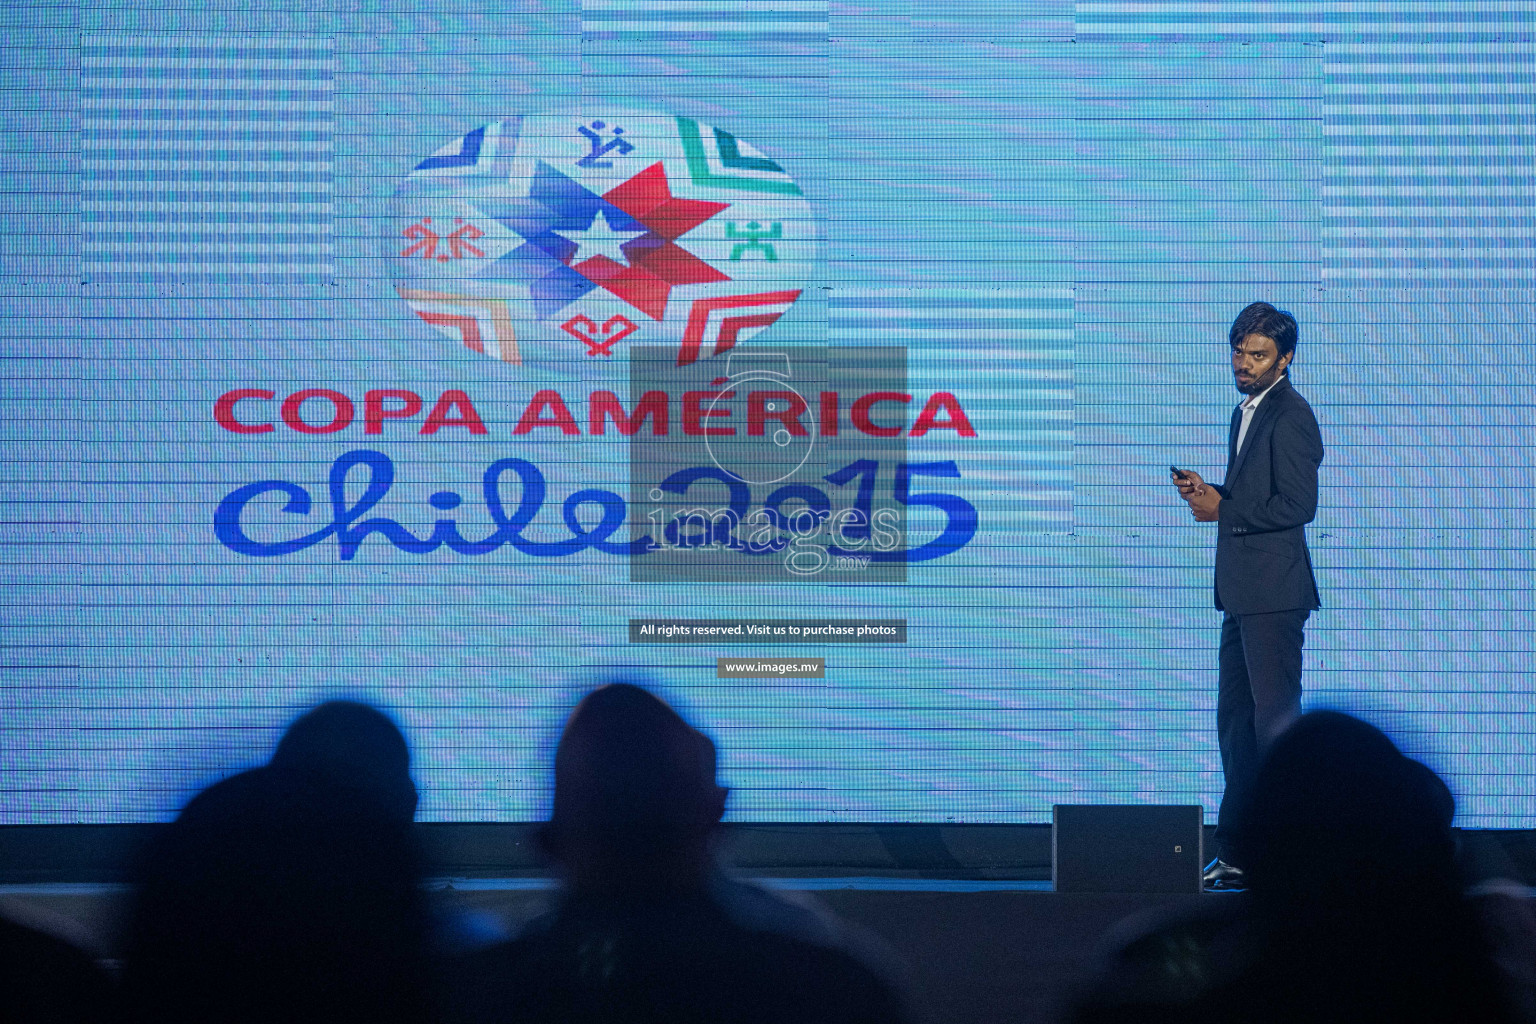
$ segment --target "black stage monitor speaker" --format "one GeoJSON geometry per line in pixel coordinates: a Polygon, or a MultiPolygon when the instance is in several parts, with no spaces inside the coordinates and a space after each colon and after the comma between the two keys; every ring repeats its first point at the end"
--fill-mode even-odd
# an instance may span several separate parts
{"type": "Polygon", "coordinates": [[[1199,805],[1057,805],[1053,807],[1052,854],[1054,887],[1057,892],[1199,892],[1202,888],[1202,864],[1203,808],[1199,805]]]}

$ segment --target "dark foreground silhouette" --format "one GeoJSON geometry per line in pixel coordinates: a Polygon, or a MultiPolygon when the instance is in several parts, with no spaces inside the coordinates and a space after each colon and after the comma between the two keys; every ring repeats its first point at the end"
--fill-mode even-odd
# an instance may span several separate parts
{"type": "Polygon", "coordinates": [[[714,844],[727,793],[715,784],[715,746],[654,695],[630,684],[611,684],[592,692],[573,712],[556,751],[554,812],[541,841],[566,878],[559,907],[511,941],[467,957],[457,968],[452,1016],[465,1024],[669,1022],[675,1024],[890,1022],[909,1020],[903,1002],[850,933],[835,921],[726,876],[717,865],[714,844]]]}
{"type": "Polygon", "coordinates": [[[0,917],[0,1019],[11,1024],[103,1024],[112,1019],[113,991],[108,978],[84,952],[64,940],[19,922],[0,917]]]}
{"type": "Polygon", "coordinates": [[[417,803],[405,740],[389,718],[362,704],[330,701],[300,718],[287,731],[268,765],[224,780],[195,797],[149,849],[139,870],[140,888],[127,939],[124,990],[126,1019],[134,1024],[294,1022],[414,1022],[427,1019],[421,869],[409,829],[417,803]]]}
{"type": "Polygon", "coordinates": [[[1433,1024],[1515,1021],[1508,990],[1457,877],[1446,788],[1427,768],[1407,758],[1378,729],[1342,713],[1322,711],[1305,714],[1277,739],[1261,767],[1238,840],[1252,886],[1247,893],[1214,898],[1208,913],[1164,923],[1120,944],[1104,977],[1080,1001],[1071,1019],[1077,1022],[1307,1022],[1433,1024]]]}

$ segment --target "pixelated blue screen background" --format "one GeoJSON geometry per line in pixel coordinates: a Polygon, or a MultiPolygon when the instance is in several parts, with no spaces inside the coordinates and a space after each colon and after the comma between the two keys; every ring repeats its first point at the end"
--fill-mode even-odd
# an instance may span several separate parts
{"type": "MultiPolygon", "coordinates": [[[[525,821],[544,814],[554,730],[582,689],[611,676],[649,679],[720,742],[735,821],[1042,822],[1055,802],[1197,802],[1219,797],[1212,529],[1191,524],[1166,482],[1170,462],[1221,479],[1231,406],[1225,329],[1238,308],[1260,298],[1294,311],[1303,326],[1293,379],[1319,416],[1327,453],[1310,545],[1324,600],[1307,633],[1306,702],[1362,712],[1449,779],[1467,827],[1536,826],[1532,395],[1536,6],[1530,3],[1043,0],[565,0],[262,0],[254,5],[117,1],[7,7],[0,214],[4,327],[4,665],[0,693],[0,822],[164,821],[196,788],[265,758],[281,725],[318,698],[357,695],[388,706],[409,732],[428,821],[525,821]],[[851,573],[802,584],[630,584],[624,557],[590,547],[561,555],[406,551],[376,530],[345,560],[334,537],[279,557],[242,555],[215,535],[215,509],[255,481],[285,480],[314,497],[305,530],[330,522],[327,474],[337,458],[364,448],[389,457],[398,479],[374,512],[426,535],[437,489],[469,493],[496,459],[527,459],[549,480],[540,537],[562,536],[558,502],[581,487],[623,492],[624,439],[586,431],[587,395],[618,380],[605,356],[511,362],[471,350],[441,307],[403,301],[394,284],[406,236],[389,205],[415,167],[480,127],[557,113],[621,123],[613,111],[643,111],[724,129],[743,149],[710,153],[748,177],[774,165],[803,195],[815,229],[797,303],[743,344],[905,345],[912,405],[951,393],[972,426],[908,438],[910,460],[954,463],[958,477],[913,479],[977,509],[976,533],[958,552],[910,565],[906,583],[862,587],[851,573]],[[631,646],[628,619],[673,616],[906,618],[906,645],[631,646]],[[717,680],[716,656],[761,653],[825,656],[824,680],[717,680]],[[356,421],[329,434],[292,430],[278,414],[284,398],[309,388],[338,392],[356,405],[356,421]],[[562,394],[581,429],[514,429],[539,390],[562,394]],[[450,390],[468,395],[486,432],[451,423],[422,435],[429,408],[450,390]],[[417,394],[426,408],[364,430],[366,392],[417,394]],[[235,388],[272,392],[236,408],[270,433],[236,434],[216,422],[216,402],[235,388]]],[[[298,535],[272,495],[257,503],[267,537],[298,535]]],[[[913,506],[913,537],[935,537],[942,512],[913,506]]],[[[489,305],[467,313],[487,339],[500,328],[489,305]]],[[[466,537],[486,522],[465,502],[466,537]]],[[[302,415],[325,424],[324,397],[302,415]]]]}

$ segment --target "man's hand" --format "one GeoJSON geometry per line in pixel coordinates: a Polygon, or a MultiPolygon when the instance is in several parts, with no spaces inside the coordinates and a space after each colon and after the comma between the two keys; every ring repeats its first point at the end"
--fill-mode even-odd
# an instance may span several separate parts
{"type": "Polygon", "coordinates": [[[1205,486],[1186,499],[1195,520],[1199,522],[1218,522],[1218,506],[1222,499],[1219,493],[1213,487],[1205,486]]]}
{"type": "Polygon", "coordinates": [[[1215,522],[1218,518],[1218,505],[1222,499],[1218,491],[1204,482],[1198,474],[1190,470],[1185,470],[1183,476],[1171,476],[1172,481],[1179,491],[1181,497],[1186,501],[1195,520],[1201,522],[1215,522]]]}
{"type": "Polygon", "coordinates": [[[1205,488],[1205,482],[1198,474],[1190,470],[1185,470],[1182,477],[1175,475],[1171,477],[1172,482],[1178,489],[1181,497],[1188,501],[1194,493],[1205,488]]]}

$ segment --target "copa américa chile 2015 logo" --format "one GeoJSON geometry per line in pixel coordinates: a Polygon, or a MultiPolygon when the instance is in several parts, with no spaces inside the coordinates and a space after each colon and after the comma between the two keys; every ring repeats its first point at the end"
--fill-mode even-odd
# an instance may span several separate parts
{"type": "Polygon", "coordinates": [[[675,345],[679,366],[723,353],[768,327],[799,297],[815,257],[816,223],[800,188],[779,164],[726,130],[670,114],[598,107],[498,120],[477,128],[415,165],[392,199],[387,235],[396,290],[419,318],[468,348],[507,363],[601,376],[604,363],[619,377],[628,345],[675,345]]]}
{"type": "MultiPolygon", "coordinates": [[[[953,393],[906,394],[904,354],[895,373],[865,374],[845,398],[824,372],[819,389],[805,390],[806,379],[773,368],[735,372],[747,353],[789,359],[745,344],[778,321],[800,296],[816,257],[817,222],[800,188],[781,165],[733,134],[690,118],[631,109],[595,108],[501,119],[483,125],[442,147],[409,171],[389,202],[383,230],[395,289],[414,315],[461,346],[503,364],[509,377],[541,382],[510,430],[511,436],[581,436],[583,426],[551,379],[590,383],[585,434],[617,433],[631,440],[631,497],[584,485],[558,496],[540,467],[521,457],[500,457],[483,470],[476,509],[455,489],[427,495],[430,512],[379,514],[403,498],[393,458],[369,447],[337,456],[320,489],[280,479],[248,483],[225,496],[214,513],[215,535],[226,548],[249,557],[281,557],[333,542],[338,559],[350,561],[369,539],[408,554],[485,555],[507,547],[532,557],[561,557],[588,551],[627,557],[634,567],[713,552],[760,570],[781,553],[788,579],[818,573],[828,565],[860,571],[941,557],[963,547],[976,532],[976,508],[959,496],[924,490],[920,477],[960,477],[955,462],[907,462],[904,439],[938,431],[977,436],[953,393]],[[902,546],[906,508],[924,505],[944,513],[940,535],[912,549],[902,546]],[[819,443],[827,464],[812,463],[805,480],[751,473],[787,450],[796,468],[819,443]],[[631,353],[654,366],[660,351],[668,368],[657,391],[635,386],[631,353]],[[644,465],[655,481],[636,476],[638,442],[671,434],[681,443],[655,446],[667,457],[644,465]],[[741,440],[745,463],[724,465],[718,452],[726,440],[741,440]]],[[[311,386],[282,397],[266,386],[228,389],[214,404],[215,422],[234,434],[266,434],[282,426],[304,434],[383,434],[416,418],[422,435],[489,433],[470,393],[450,387],[435,401],[398,386],[368,389],[358,402],[342,391],[311,386]]],[[[706,580],[726,580],[712,563],[694,567],[706,580]]],[[[813,347],[789,345],[799,358],[813,347]]]]}

